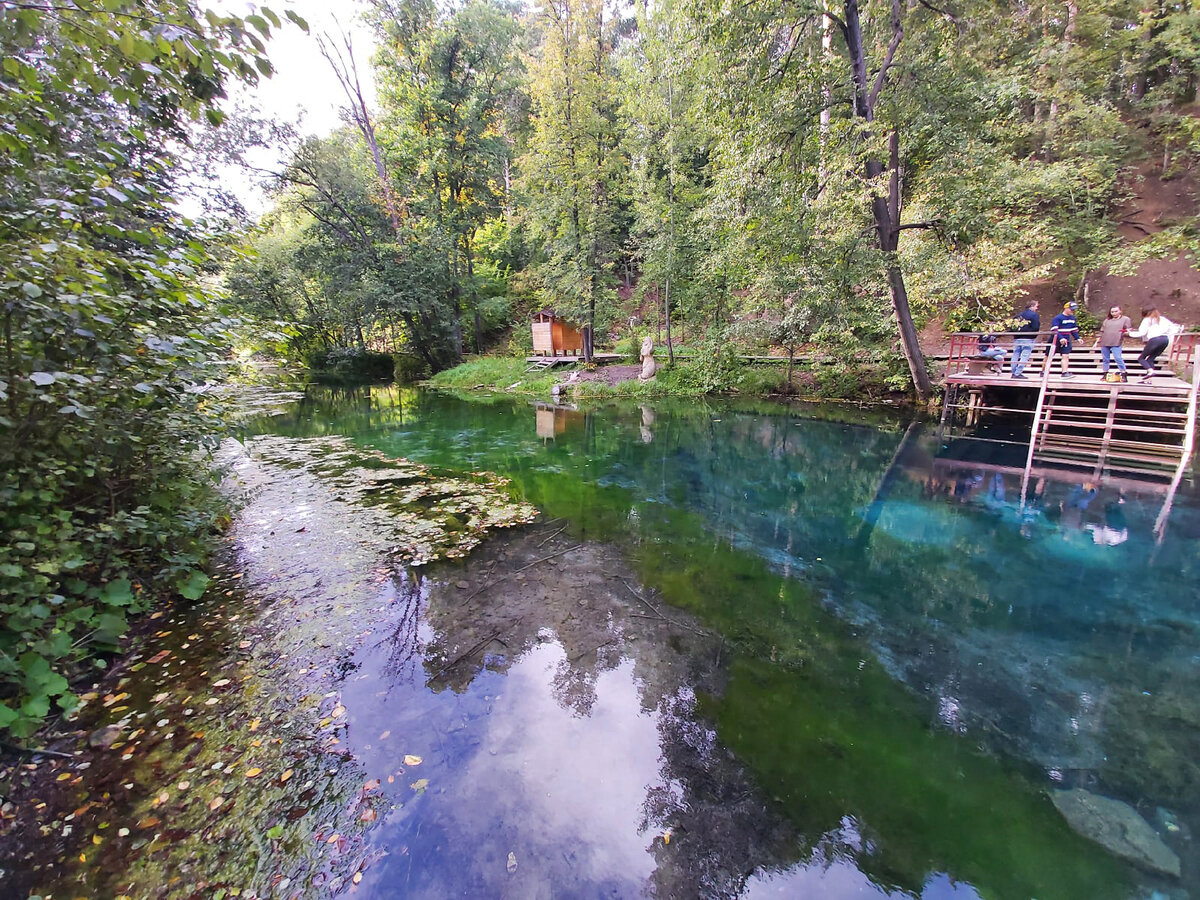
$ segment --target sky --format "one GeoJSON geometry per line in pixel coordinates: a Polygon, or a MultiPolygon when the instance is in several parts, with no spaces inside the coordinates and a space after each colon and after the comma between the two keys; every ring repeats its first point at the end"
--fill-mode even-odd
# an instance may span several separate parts
{"type": "MultiPolygon", "coordinates": [[[[245,15],[264,4],[282,18],[285,11],[291,9],[308,22],[309,34],[285,21],[283,28],[274,32],[266,50],[276,73],[253,87],[239,87],[231,93],[230,101],[255,105],[265,117],[299,124],[300,134],[325,136],[341,124],[341,109],[347,105],[345,95],[331,68],[318,49],[317,36],[328,33],[340,39],[340,32],[345,31],[352,41],[362,83],[369,103],[374,103],[375,95],[370,60],[375,48],[374,34],[360,17],[365,5],[359,0],[277,0],[263,4],[237,0],[210,0],[214,9],[225,14],[245,15]]],[[[231,170],[226,181],[253,215],[263,212],[266,201],[255,177],[239,170],[231,170]]],[[[279,152],[262,151],[254,154],[251,161],[255,166],[267,169],[277,168],[279,152]]]]}

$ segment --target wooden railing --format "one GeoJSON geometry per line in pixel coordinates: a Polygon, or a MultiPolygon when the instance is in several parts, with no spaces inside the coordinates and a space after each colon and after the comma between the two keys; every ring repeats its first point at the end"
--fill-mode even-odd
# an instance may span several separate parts
{"type": "MultiPolygon", "coordinates": [[[[1008,332],[960,332],[950,335],[949,350],[946,360],[946,375],[951,376],[969,372],[972,365],[986,361],[980,354],[979,338],[984,334],[993,334],[997,339],[994,345],[1004,350],[1006,366],[1011,363],[1014,338],[1033,338],[1035,343],[1026,365],[1031,372],[1037,372],[1044,362],[1048,352],[1052,350],[1049,331],[1043,331],[1036,334],[1008,332]]],[[[1186,331],[1173,335],[1165,357],[1160,357],[1159,363],[1168,369],[1190,374],[1200,346],[1200,332],[1186,331]]],[[[1128,365],[1141,351],[1142,343],[1123,345],[1128,365]]],[[[1076,342],[1075,353],[1092,351],[1093,335],[1076,342]]]]}

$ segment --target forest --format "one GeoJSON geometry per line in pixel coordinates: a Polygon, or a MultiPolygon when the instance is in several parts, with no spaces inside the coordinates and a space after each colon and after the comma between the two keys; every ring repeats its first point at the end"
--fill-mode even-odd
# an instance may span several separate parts
{"type": "Polygon", "coordinates": [[[934,391],[917,332],[933,319],[949,331],[1007,319],[1031,282],[1053,282],[1062,300],[1083,289],[1090,272],[1128,270],[1147,257],[1179,254],[1193,246],[1193,222],[1182,216],[1136,246],[1120,241],[1117,210],[1136,188],[1139,161],[1162,158],[1161,179],[1185,176],[1195,155],[1195,68],[1200,22],[1190,3],[1096,2],[798,2],[615,4],[594,0],[559,0],[530,6],[477,2],[454,5],[376,0],[369,15],[381,48],[371,62],[379,91],[377,111],[364,102],[352,48],[331,38],[325,55],[343,76],[350,114],[340,133],[301,142],[274,184],[274,205],[247,241],[250,252],[228,274],[232,301],[251,315],[290,326],[289,352],[310,359],[371,349],[400,354],[403,373],[430,374],[486,350],[527,352],[529,314],[547,307],[582,326],[586,352],[650,330],[671,351],[681,337],[714,367],[723,348],[808,350],[845,366],[873,367],[882,382],[926,400],[934,391]]]}
{"type": "Polygon", "coordinates": [[[165,595],[200,596],[208,547],[228,517],[203,460],[225,428],[221,385],[239,368],[235,348],[254,347],[315,368],[387,352],[404,378],[431,376],[483,351],[525,355],[531,313],[549,307],[583,326],[587,353],[648,332],[693,349],[692,365],[720,371],[728,348],[804,348],[844,366],[872,366],[889,385],[926,401],[935,391],[917,333],[932,320],[952,331],[1007,317],[1027,286],[1040,279],[1082,292],[1090,273],[1132,271],[1143,259],[1192,253],[1196,219],[1181,215],[1136,244],[1121,240],[1119,212],[1149,158],[1159,179],[1186,178],[1200,150],[1195,106],[1200,15],[1187,0],[890,0],[607,3],[602,0],[548,0],[535,4],[371,0],[367,14],[379,48],[368,60],[338,34],[321,35],[323,54],[346,88],[345,126],[325,138],[291,134],[287,164],[272,174],[272,208],[255,223],[218,203],[204,218],[186,218],[177,202],[273,127],[234,113],[232,89],[271,77],[270,37],[281,28],[308,28],[298,15],[263,8],[242,17],[202,10],[184,0],[0,0],[0,241],[4,300],[0,360],[0,728],[21,739],[75,702],[70,683],[103,666],[136,615],[165,595]],[[378,91],[371,104],[361,84],[369,66],[378,91]]]}

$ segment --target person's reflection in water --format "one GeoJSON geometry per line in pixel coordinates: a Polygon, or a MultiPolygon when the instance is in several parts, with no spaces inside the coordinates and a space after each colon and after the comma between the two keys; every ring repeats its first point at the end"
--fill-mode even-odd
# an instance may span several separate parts
{"type": "Polygon", "coordinates": [[[1080,485],[1075,485],[1070,489],[1066,502],[1062,505],[1061,524],[1064,530],[1068,528],[1077,531],[1083,528],[1083,516],[1088,507],[1098,494],[1097,486],[1091,482],[1080,485]]]}
{"type": "Polygon", "coordinates": [[[1029,539],[1033,537],[1033,528],[1036,521],[1043,514],[1046,484],[1046,478],[1039,478],[1035,485],[1032,493],[1028,498],[1021,511],[1021,522],[1020,533],[1022,537],[1029,539]]]}
{"type": "Polygon", "coordinates": [[[1118,496],[1105,505],[1105,520],[1103,525],[1090,523],[1085,528],[1091,533],[1094,543],[1101,546],[1117,546],[1127,541],[1129,537],[1127,522],[1124,510],[1125,497],[1123,492],[1118,492],[1118,496]]]}
{"type": "Polygon", "coordinates": [[[977,489],[984,479],[984,475],[981,471],[961,478],[956,481],[954,488],[954,496],[960,503],[964,503],[968,502],[972,493],[977,489]]]}
{"type": "Polygon", "coordinates": [[[998,511],[1006,505],[1006,488],[1004,477],[1001,473],[994,473],[989,481],[988,490],[984,501],[986,506],[990,509],[998,511]]]}

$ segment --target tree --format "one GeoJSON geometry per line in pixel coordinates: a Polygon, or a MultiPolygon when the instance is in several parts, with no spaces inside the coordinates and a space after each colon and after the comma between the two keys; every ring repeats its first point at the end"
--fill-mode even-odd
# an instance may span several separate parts
{"type": "Polygon", "coordinates": [[[224,326],[210,307],[201,277],[214,271],[224,251],[224,238],[182,218],[172,204],[178,173],[170,145],[187,142],[204,121],[216,126],[224,119],[218,103],[229,80],[253,81],[271,73],[264,42],[282,20],[267,8],[245,17],[200,15],[180,0],[30,2],[0,2],[0,238],[5,248],[0,268],[4,295],[0,339],[0,527],[6,537],[0,551],[0,728],[28,735],[52,707],[71,708],[68,678],[88,655],[114,648],[127,627],[127,617],[168,591],[198,597],[206,580],[198,568],[215,512],[196,463],[216,432],[214,409],[204,389],[226,344],[224,326]]]}
{"type": "Polygon", "coordinates": [[[533,128],[529,149],[522,162],[529,217],[545,256],[538,266],[544,300],[565,315],[584,321],[584,355],[589,361],[592,357],[598,309],[607,306],[620,247],[620,206],[628,164],[621,153],[620,93],[613,57],[614,23],[603,0],[549,0],[539,9],[538,20],[543,30],[543,42],[530,67],[533,128]]]}
{"type": "Polygon", "coordinates": [[[446,14],[425,3],[378,0],[375,18],[379,32],[386,37],[376,63],[385,110],[383,137],[391,167],[404,186],[406,206],[418,229],[442,233],[446,249],[446,279],[455,313],[455,335],[461,349],[461,321],[464,311],[472,317],[474,351],[481,351],[483,322],[479,301],[475,239],[481,227],[501,213],[505,179],[510,157],[510,143],[504,131],[506,109],[517,87],[518,63],[515,53],[516,22],[511,12],[483,0],[476,0],[446,14]]]}

